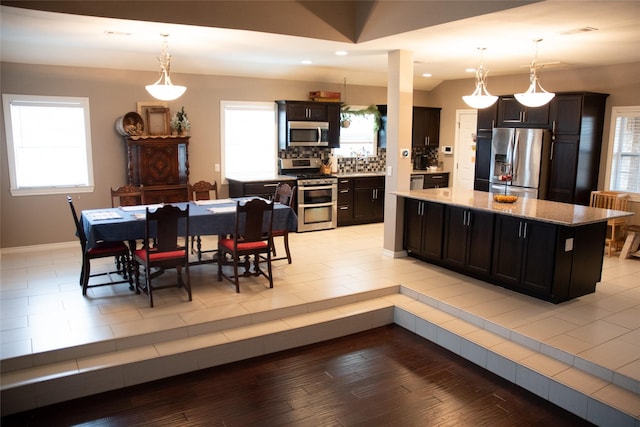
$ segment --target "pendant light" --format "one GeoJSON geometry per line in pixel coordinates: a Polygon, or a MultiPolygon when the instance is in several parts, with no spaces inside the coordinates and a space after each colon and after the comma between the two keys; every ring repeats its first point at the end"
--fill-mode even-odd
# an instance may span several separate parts
{"type": "Polygon", "coordinates": [[[530,85],[526,92],[522,93],[516,93],[514,96],[520,103],[528,107],[540,107],[550,102],[555,95],[555,93],[550,93],[543,89],[539,82],[538,71],[542,69],[543,66],[538,67],[537,63],[538,49],[538,43],[543,39],[537,39],[533,41],[536,43],[535,57],[530,66],[530,85]]]}
{"type": "Polygon", "coordinates": [[[465,103],[471,107],[477,109],[481,109],[486,108],[492,105],[497,101],[498,97],[492,95],[487,91],[486,84],[486,77],[488,73],[483,64],[483,53],[486,48],[477,48],[480,50],[481,56],[480,66],[476,70],[476,87],[474,92],[470,95],[462,97],[465,103]]]}
{"type": "Polygon", "coordinates": [[[168,44],[167,40],[168,34],[160,34],[164,38],[162,47],[161,56],[157,57],[161,68],[161,74],[159,79],[154,84],[146,86],[146,89],[154,98],[165,101],[170,101],[179,98],[186,90],[186,86],[181,86],[173,85],[170,78],[170,66],[171,56],[168,52],[168,44]]]}

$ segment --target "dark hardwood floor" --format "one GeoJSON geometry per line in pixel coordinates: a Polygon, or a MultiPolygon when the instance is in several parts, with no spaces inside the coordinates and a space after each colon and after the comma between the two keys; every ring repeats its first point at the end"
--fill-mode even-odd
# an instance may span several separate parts
{"type": "Polygon", "coordinates": [[[2,426],[139,426],[387,426],[586,426],[591,424],[503,379],[396,325],[391,325],[343,338],[153,382],[58,404],[2,418],[2,426]]]}

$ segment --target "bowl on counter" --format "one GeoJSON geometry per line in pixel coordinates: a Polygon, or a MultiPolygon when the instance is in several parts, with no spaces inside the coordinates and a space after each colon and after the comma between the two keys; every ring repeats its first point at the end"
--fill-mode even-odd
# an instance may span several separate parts
{"type": "Polygon", "coordinates": [[[493,197],[494,201],[500,203],[513,203],[517,202],[518,198],[518,196],[517,195],[513,195],[495,194],[493,197]]]}

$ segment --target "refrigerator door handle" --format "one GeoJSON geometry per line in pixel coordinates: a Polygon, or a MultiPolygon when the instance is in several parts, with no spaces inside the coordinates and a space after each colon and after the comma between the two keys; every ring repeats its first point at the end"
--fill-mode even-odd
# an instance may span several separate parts
{"type": "Polygon", "coordinates": [[[519,147],[519,143],[520,131],[516,130],[515,134],[515,138],[513,143],[512,162],[512,172],[511,170],[512,178],[512,182],[515,181],[517,182],[518,176],[519,164],[518,166],[519,161],[519,157],[518,153],[519,147]]]}

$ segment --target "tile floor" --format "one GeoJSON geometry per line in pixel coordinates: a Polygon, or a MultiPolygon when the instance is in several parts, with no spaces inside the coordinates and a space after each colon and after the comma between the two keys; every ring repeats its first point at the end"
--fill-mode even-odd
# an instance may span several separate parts
{"type": "MultiPolygon", "coordinates": [[[[203,265],[190,268],[194,300],[188,303],[184,291],[174,289],[154,293],[155,308],[149,308],[146,296],[131,293],[126,284],[90,289],[88,297],[82,297],[78,282],[80,250],[77,242],[27,251],[5,250],[0,261],[0,360],[8,358],[112,338],[118,338],[180,326],[193,326],[206,321],[231,318],[243,314],[259,316],[265,309],[291,307],[293,316],[297,304],[329,298],[347,298],[354,293],[401,285],[422,294],[426,302],[445,311],[433,311],[434,322],[448,321],[453,328],[456,316],[472,323],[482,318],[484,328],[498,335],[509,334],[512,339],[526,346],[534,341],[546,347],[546,354],[556,353],[556,359],[571,358],[573,366],[600,366],[630,381],[636,394],[640,392],[640,259],[622,260],[616,257],[604,257],[603,278],[595,293],[564,303],[556,305],[522,295],[409,258],[392,259],[382,254],[382,223],[290,235],[294,264],[288,265],[285,260],[274,263],[275,288],[268,289],[263,278],[244,279],[238,295],[230,282],[217,282],[215,265],[203,265]]],[[[547,356],[530,351],[521,358],[543,358],[547,356]]],[[[112,260],[106,260],[93,270],[111,268],[112,260]]],[[[495,349],[507,352],[510,342],[496,344],[495,349]]],[[[551,359],[545,366],[552,375],[556,367],[551,359]]],[[[171,273],[167,273],[162,280],[171,280],[171,273]]],[[[470,334],[481,336],[484,331],[470,334]]]]}

